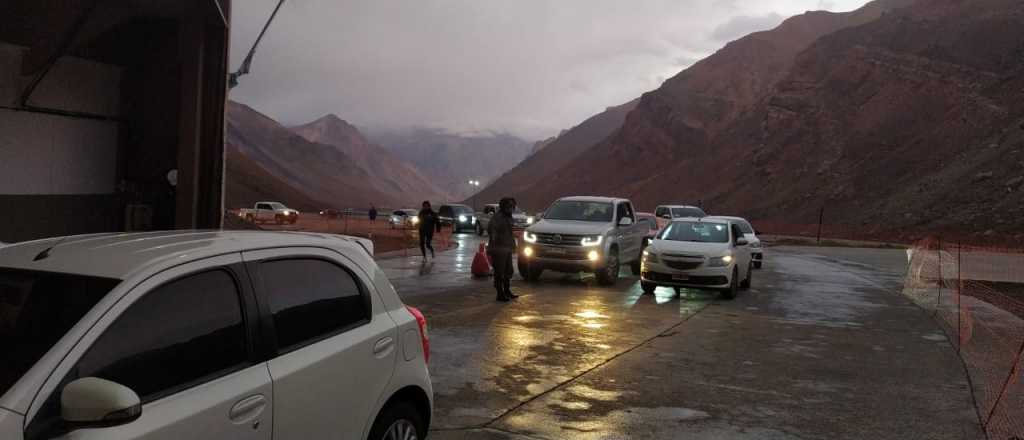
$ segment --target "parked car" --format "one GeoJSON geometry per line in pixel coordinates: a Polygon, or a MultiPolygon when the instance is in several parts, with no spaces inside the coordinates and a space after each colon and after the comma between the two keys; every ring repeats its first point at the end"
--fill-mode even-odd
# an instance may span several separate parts
{"type": "Polygon", "coordinates": [[[342,212],[338,210],[334,209],[324,209],[319,212],[319,216],[331,219],[336,219],[342,217],[342,212]]]}
{"type": "Polygon", "coordinates": [[[651,213],[639,212],[636,214],[638,223],[643,226],[646,226],[646,231],[643,243],[643,247],[646,248],[654,238],[660,230],[656,216],[651,213]]]}
{"type": "Polygon", "coordinates": [[[699,207],[690,205],[661,205],[656,208],[655,215],[657,217],[659,229],[664,227],[675,218],[686,218],[690,217],[699,218],[707,216],[703,209],[699,207]]]}
{"type": "Polygon", "coordinates": [[[641,287],[645,293],[653,293],[658,286],[708,288],[719,290],[724,298],[730,299],[736,296],[738,288],[749,288],[752,280],[752,265],[749,245],[738,225],[730,220],[709,218],[684,218],[674,220],[661,231],[644,253],[641,275],[641,287]]]}
{"type": "Polygon", "coordinates": [[[291,209],[279,202],[257,202],[252,210],[244,208],[239,211],[239,216],[245,220],[252,223],[273,222],[280,225],[286,223],[292,224],[296,223],[299,217],[299,211],[291,209]]]}
{"type": "Polygon", "coordinates": [[[4,361],[0,363],[0,435],[4,440],[65,439],[268,439],[272,438],[341,439],[424,438],[431,420],[432,388],[427,365],[429,350],[425,318],[418,310],[405,306],[372,257],[373,243],[364,239],[311,233],[217,231],[104,234],[48,239],[11,245],[0,249],[0,290],[5,298],[0,310],[0,340],[4,341],[4,361]],[[415,437],[384,437],[397,431],[415,433],[415,437]]]}
{"type": "Polygon", "coordinates": [[[394,211],[389,218],[389,223],[393,229],[396,228],[412,228],[418,225],[419,221],[418,215],[418,211],[414,209],[400,209],[394,211]]]}
{"type": "Polygon", "coordinates": [[[612,285],[617,280],[621,263],[629,264],[635,274],[639,274],[643,239],[648,227],[638,224],[632,203],[625,199],[602,197],[567,197],[555,201],[545,212],[544,218],[524,231],[523,237],[524,245],[520,247],[518,262],[520,274],[527,280],[536,281],[545,269],[563,272],[594,272],[601,285],[612,285]]]}
{"type": "Polygon", "coordinates": [[[753,266],[756,270],[762,268],[764,259],[763,250],[763,244],[757,235],[756,229],[745,219],[740,217],[722,216],[715,216],[712,218],[717,218],[729,220],[737,224],[743,233],[749,244],[753,266]]]}
{"type": "Polygon", "coordinates": [[[474,210],[470,207],[466,205],[454,204],[447,204],[441,206],[438,211],[438,216],[442,226],[452,226],[453,232],[457,233],[466,230],[475,230],[476,216],[474,210]]]}
{"type": "MultiPolygon", "coordinates": [[[[478,235],[482,236],[486,233],[490,220],[498,209],[499,204],[489,204],[484,206],[483,211],[476,214],[476,231],[478,235]]],[[[517,231],[523,230],[535,222],[535,217],[530,216],[518,208],[513,213],[513,229],[517,231]]]]}

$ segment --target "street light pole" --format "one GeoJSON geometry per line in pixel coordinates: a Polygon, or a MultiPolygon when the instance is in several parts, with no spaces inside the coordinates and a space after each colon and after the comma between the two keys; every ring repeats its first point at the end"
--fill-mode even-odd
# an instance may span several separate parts
{"type": "Polygon", "coordinates": [[[480,185],[480,181],[476,180],[469,180],[468,183],[472,187],[471,204],[472,202],[474,212],[478,209],[475,202],[477,191],[480,185]]]}

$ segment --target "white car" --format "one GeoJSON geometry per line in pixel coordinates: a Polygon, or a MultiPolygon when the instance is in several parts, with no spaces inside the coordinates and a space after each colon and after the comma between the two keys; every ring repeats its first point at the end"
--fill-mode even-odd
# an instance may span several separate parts
{"type": "Polygon", "coordinates": [[[655,212],[659,229],[664,227],[675,218],[701,218],[707,216],[704,210],[698,206],[688,205],[661,205],[656,207],[655,212]]]}
{"type": "Polygon", "coordinates": [[[362,239],[320,234],[246,231],[224,232],[213,231],[86,235],[18,243],[0,249],[0,339],[5,343],[0,370],[0,438],[5,440],[68,439],[353,439],[423,439],[432,415],[432,389],[427,366],[429,351],[425,318],[416,310],[405,306],[372,258],[372,243],[362,239]]]}
{"type": "Polygon", "coordinates": [[[660,232],[644,252],[641,271],[641,285],[644,293],[653,293],[658,286],[705,288],[720,290],[723,297],[729,299],[734,298],[739,288],[749,288],[752,280],[752,265],[749,245],[738,225],[730,220],[707,218],[685,218],[673,220],[660,232]]]}
{"type": "Polygon", "coordinates": [[[400,209],[394,211],[389,218],[389,222],[392,228],[412,228],[418,225],[419,221],[418,215],[418,211],[414,209],[400,209]]]}
{"type": "Polygon", "coordinates": [[[764,259],[763,250],[763,244],[757,235],[756,229],[745,219],[740,217],[724,216],[712,216],[711,218],[723,219],[731,221],[738,225],[748,242],[751,252],[752,263],[754,268],[758,269],[762,268],[764,259]]]}

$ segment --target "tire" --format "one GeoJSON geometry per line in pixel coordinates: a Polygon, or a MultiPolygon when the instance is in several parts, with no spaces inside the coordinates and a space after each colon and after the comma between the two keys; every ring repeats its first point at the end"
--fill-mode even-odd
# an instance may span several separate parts
{"type": "Polygon", "coordinates": [[[641,287],[644,294],[654,294],[654,293],[658,286],[656,284],[644,281],[641,281],[641,287]]]}
{"type": "Polygon", "coordinates": [[[417,412],[414,406],[408,403],[392,404],[385,408],[373,423],[368,440],[404,440],[408,439],[417,440],[425,439],[427,434],[426,425],[423,420],[423,416],[417,412]]]}
{"type": "Polygon", "coordinates": [[[745,290],[750,288],[752,283],[753,265],[752,263],[749,267],[748,265],[748,271],[746,279],[742,282],[741,282],[739,287],[745,290]]]}
{"type": "Polygon", "coordinates": [[[610,286],[615,284],[618,278],[620,267],[619,257],[617,248],[612,248],[612,249],[607,258],[608,264],[604,267],[597,270],[596,275],[599,284],[605,286],[610,286]]]}
{"type": "Polygon", "coordinates": [[[532,265],[520,257],[517,262],[518,269],[520,274],[523,279],[529,282],[537,282],[542,274],[544,269],[536,265],[532,265]]]}
{"type": "Polygon", "coordinates": [[[738,269],[734,268],[729,287],[721,290],[721,295],[723,299],[730,300],[735,298],[738,290],[738,269]]]}
{"type": "Polygon", "coordinates": [[[753,263],[753,267],[756,269],[761,269],[763,264],[763,262],[759,261],[753,263]]]}

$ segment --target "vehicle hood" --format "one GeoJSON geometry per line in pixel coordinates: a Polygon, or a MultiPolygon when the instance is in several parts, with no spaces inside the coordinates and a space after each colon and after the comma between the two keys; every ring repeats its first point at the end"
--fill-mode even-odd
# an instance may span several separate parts
{"type": "Polygon", "coordinates": [[[649,247],[648,250],[656,253],[680,253],[699,254],[709,256],[720,256],[726,254],[730,249],[729,243],[708,243],[658,240],[654,240],[649,247]]]}
{"type": "Polygon", "coordinates": [[[613,228],[610,223],[588,222],[560,220],[550,220],[544,219],[530,227],[527,230],[532,233],[547,233],[571,235],[603,235],[613,228]]]}

